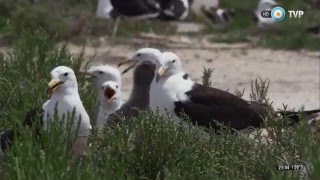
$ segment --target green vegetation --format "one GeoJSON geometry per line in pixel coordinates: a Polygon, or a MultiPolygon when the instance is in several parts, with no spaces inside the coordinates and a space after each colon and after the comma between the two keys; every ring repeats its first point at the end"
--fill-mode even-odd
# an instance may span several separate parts
{"type": "MultiPolygon", "coordinates": [[[[315,171],[310,172],[310,176],[314,179],[320,178],[320,172],[316,170],[320,168],[320,147],[318,133],[311,132],[306,123],[302,123],[295,127],[288,127],[282,130],[287,118],[275,118],[271,115],[266,118],[267,130],[272,142],[266,143],[264,138],[258,133],[251,140],[244,135],[233,134],[227,128],[218,135],[198,127],[176,125],[168,118],[159,116],[150,112],[141,112],[138,118],[113,129],[106,128],[102,137],[98,137],[94,132],[91,138],[91,145],[86,157],[79,159],[72,158],[69,150],[72,136],[63,130],[58,122],[50,132],[42,132],[41,144],[35,143],[30,130],[17,126],[20,136],[16,138],[13,148],[5,154],[0,161],[0,179],[156,179],[296,179],[310,177],[308,172],[299,170],[293,171],[277,171],[277,165],[298,164],[307,164],[312,166],[315,171]]],[[[57,49],[53,40],[45,33],[38,31],[34,33],[23,33],[19,39],[13,43],[13,48],[9,53],[0,55],[0,127],[9,128],[21,123],[25,114],[29,109],[42,104],[46,99],[44,92],[47,83],[50,79],[49,73],[56,65],[65,65],[77,70],[81,67],[87,67],[82,56],[75,56],[69,53],[65,46],[57,49]]],[[[80,90],[80,95],[89,114],[92,118],[96,102],[95,92],[91,88],[92,84],[86,83],[85,78],[78,78],[80,90]]],[[[267,82],[260,80],[262,84],[258,87],[259,81],[254,82],[257,87],[254,91],[258,100],[262,98],[258,96],[265,96],[266,90],[261,90],[268,86],[267,82]]],[[[204,70],[207,74],[204,79],[210,84],[210,69],[204,70]]]]}
{"type": "MultiPolygon", "coordinates": [[[[0,45],[10,43],[15,39],[20,36],[23,31],[28,30],[36,30],[40,27],[46,31],[49,35],[59,41],[65,40],[80,44],[86,43],[88,39],[106,35],[112,37],[115,27],[115,21],[98,19],[95,16],[95,12],[97,1],[79,0],[61,0],[55,1],[43,0],[39,1],[31,0],[20,0],[13,3],[9,0],[2,0],[0,3],[0,45]]],[[[286,9],[300,10],[304,10],[305,14],[302,19],[286,19],[275,26],[271,28],[263,29],[257,28],[252,16],[254,8],[256,9],[258,1],[246,0],[239,1],[227,0],[220,3],[222,8],[235,8],[236,14],[227,25],[216,24],[210,20],[199,17],[191,12],[188,20],[206,24],[205,34],[214,36],[210,39],[214,42],[224,42],[228,43],[249,42],[265,47],[276,49],[299,49],[304,48],[314,50],[319,50],[320,46],[319,41],[319,37],[309,33],[306,33],[306,29],[315,25],[319,25],[320,17],[320,11],[302,0],[281,1],[281,5],[286,9]]],[[[153,20],[147,21],[138,21],[127,20],[121,21],[117,31],[117,36],[126,38],[131,37],[135,37],[141,32],[153,32],[157,34],[163,34],[167,35],[176,33],[176,24],[153,20]]],[[[190,35],[197,36],[204,34],[200,32],[198,33],[191,33],[190,35]]]]}
{"type": "Polygon", "coordinates": [[[309,2],[301,0],[283,1],[277,1],[287,10],[304,10],[305,14],[301,19],[289,19],[289,15],[287,14],[285,19],[272,27],[262,29],[257,27],[252,18],[253,13],[252,10],[256,9],[258,1],[243,0],[238,2],[230,0],[221,1],[221,7],[228,8],[235,8],[236,14],[228,24],[221,28],[220,26],[209,21],[207,21],[207,28],[206,32],[210,33],[214,32],[215,35],[212,41],[217,42],[225,42],[229,43],[240,42],[257,42],[258,45],[265,47],[276,49],[299,49],[304,48],[314,50],[319,50],[320,48],[319,40],[320,40],[319,36],[307,32],[307,28],[317,25],[319,25],[320,17],[320,11],[317,9],[313,9],[309,2]]]}
{"type": "MultiPolygon", "coordinates": [[[[20,0],[13,3],[9,0],[0,1],[0,44],[6,44],[20,36],[21,33],[26,30],[31,31],[37,30],[41,28],[57,41],[65,40],[69,41],[71,40],[76,43],[85,43],[88,37],[96,37],[104,35],[112,36],[115,24],[115,20],[106,20],[95,18],[95,12],[97,4],[97,0],[59,0],[55,1],[45,0],[38,1],[30,0],[20,0]]],[[[154,21],[138,21],[121,21],[121,22],[118,28],[117,36],[124,37],[131,37],[136,35],[140,32],[153,32],[163,34],[168,34],[175,31],[175,27],[164,22],[154,21]]]]}

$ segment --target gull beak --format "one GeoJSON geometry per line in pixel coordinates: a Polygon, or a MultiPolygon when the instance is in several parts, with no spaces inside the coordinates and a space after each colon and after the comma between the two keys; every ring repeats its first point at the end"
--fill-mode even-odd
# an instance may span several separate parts
{"type": "Polygon", "coordinates": [[[113,101],[116,97],[115,95],[113,96],[109,99],[108,100],[109,103],[113,101]]]}
{"type": "Polygon", "coordinates": [[[80,70],[74,73],[77,75],[81,75],[88,76],[95,78],[97,78],[97,77],[90,73],[86,71],[82,71],[80,70]]]}
{"type": "Polygon", "coordinates": [[[119,67],[126,64],[129,64],[129,67],[125,69],[122,73],[123,74],[125,74],[126,73],[134,67],[136,66],[134,65],[136,65],[138,61],[137,61],[130,59],[128,60],[126,60],[119,63],[118,66],[119,67]]]}
{"type": "Polygon", "coordinates": [[[161,78],[165,75],[168,69],[169,68],[164,67],[160,67],[158,71],[157,70],[156,79],[156,83],[158,83],[161,78]]]}
{"type": "Polygon", "coordinates": [[[111,89],[113,88],[107,87],[104,91],[104,95],[107,100],[109,103],[113,101],[116,97],[116,93],[115,90],[111,89]]]}
{"type": "Polygon", "coordinates": [[[52,80],[48,83],[48,87],[46,91],[47,96],[50,97],[51,97],[51,96],[54,92],[55,91],[61,86],[64,82],[63,82],[56,80],[52,79],[54,80],[52,80]]]}

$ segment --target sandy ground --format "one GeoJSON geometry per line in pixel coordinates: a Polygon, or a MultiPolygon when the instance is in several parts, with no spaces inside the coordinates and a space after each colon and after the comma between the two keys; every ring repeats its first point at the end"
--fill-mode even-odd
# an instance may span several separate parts
{"type": "MultiPolygon", "coordinates": [[[[249,44],[234,44],[230,45],[221,43],[208,43],[205,38],[195,39],[191,39],[187,37],[180,36],[178,37],[156,37],[160,39],[144,38],[134,38],[129,40],[125,43],[112,41],[101,38],[101,46],[97,47],[86,47],[85,54],[89,57],[95,55],[93,64],[110,64],[114,66],[125,57],[130,58],[135,50],[142,47],[151,46],[166,51],[172,51],[177,53],[183,61],[183,66],[186,72],[190,74],[195,81],[201,82],[203,66],[214,69],[212,86],[224,90],[229,89],[232,93],[236,89],[246,89],[244,98],[249,100],[251,81],[258,77],[265,78],[269,78],[271,82],[268,96],[273,103],[274,108],[282,108],[284,103],[291,109],[298,109],[302,107],[306,109],[311,109],[320,108],[320,52],[313,52],[306,50],[293,51],[281,50],[271,50],[253,46],[249,44]]],[[[123,75],[123,98],[127,99],[130,93],[132,84],[132,72],[123,75]]],[[[75,53],[79,52],[82,48],[75,46],[69,48],[75,53]]]]}

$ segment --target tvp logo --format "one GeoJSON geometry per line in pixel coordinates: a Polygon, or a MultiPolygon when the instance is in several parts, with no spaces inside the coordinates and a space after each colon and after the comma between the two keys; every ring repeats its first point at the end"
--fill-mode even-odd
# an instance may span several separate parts
{"type": "MultiPolygon", "coordinates": [[[[286,16],[286,11],[281,7],[274,7],[271,11],[269,10],[265,10],[261,12],[261,16],[264,18],[271,18],[275,21],[278,22],[282,21],[286,16]]],[[[304,11],[300,10],[288,10],[289,18],[300,18],[304,15],[304,11]]]]}

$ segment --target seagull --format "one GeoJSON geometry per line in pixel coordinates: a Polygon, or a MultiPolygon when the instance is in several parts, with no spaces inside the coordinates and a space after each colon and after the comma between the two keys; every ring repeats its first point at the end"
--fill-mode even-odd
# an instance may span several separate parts
{"type": "Polygon", "coordinates": [[[158,112],[162,115],[172,115],[172,119],[178,124],[184,116],[184,114],[188,116],[193,124],[197,124],[208,128],[211,127],[217,130],[219,129],[218,123],[238,130],[246,128],[250,126],[254,127],[258,127],[263,123],[263,119],[255,111],[251,109],[248,102],[228,92],[199,84],[193,82],[183,70],[181,62],[179,58],[176,54],[169,52],[165,52],[160,55],[158,60],[155,77],[151,85],[150,94],[150,107],[154,112],[158,112]]]}
{"type": "Polygon", "coordinates": [[[154,77],[155,65],[156,64],[150,61],[142,61],[142,62],[138,64],[134,71],[133,82],[133,89],[130,96],[128,101],[124,104],[123,104],[119,110],[112,114],[108,117],[107,124],[110,126],[115,126],[120,120],[120,115],[129,118],[138,116],[138,111],[141,110],[145,110],[148,108],[149,104],[149,97],[150,85],[154,77]]]}
{"type": "Polygon", "coordinates": [[[141,48],[134,53],[131,59],[124,61],[119,63],[119,67],[128,63],[129,67],[124,70],[123,74],[127,73],[130,70],[135,67],[133,79],[133,89],[130,96],[128,101],[122,105],[120,109],[108,117],[107,122],[109,126],[113,126],[117,124],[120,120],[119,115],[122,115],[126,117],[136,117],[138,112],[137,110],[145,110],[149,105],[149,93],[150,85],[154,77],[155,65],[157,58],[161,55],[161,51],[157,49],[153,48],[141,48]]]}
{"type": "Polygon", "coordinates": [[[119,63],[118,67],[123,66],[121,65],[129,64],[129,67],[125,69],[122,73],[123,74],[127,73],[127,72],[133,68],[138,64],[144,61],[149,61],[153,63],[156,63],[157,59],[161,54],[161,52],[159,49],[151,48],[141,48],[136,51],[131,59],[124,61],[119,63]]]}
{"type": "Polygon", "coordinates": [[[102,18],[107,19],[114,18],[116,17],[115,12],[111,3],[110,0],[99,0],[98,3],[98,5],[96,15],[98,18],[102,18]]]}
{"type": "Polygon", "coordinates": [[[158,16],[159,16],[159,12],[161,7],[160,2],[157,0],[129,0],[131,1],[123,0],[111,0],[111,3],[115,10],[121,15],[127,17],[131,17],[150,18],[154,18],[158,16]]]}
{"type": "MultiPolygon", "coordinates": [[[[108,65],[99,65],[95,66],[91,66],[87,71],[80,71],[78,72],[79,74],[88,75],[92,77],[93,82],[98,90],[99,94],[101,94],[101,90],[104,83],[110,81],[112,81],[117,84],[119,92],[118,94],[122,93],[121,92],[121,75],[118,69],[108,65]]],[[[98,130],[101,130],[104,126],[106,119],[105,111],[109,111],[108,115],[109,114],[116,110],[116,109],[111,110],[105,109],[110,106],[105,106],[105,99],[101,97],[101,95],[98,96],[96,112],[93,114],[96,116],[92,117],[97,120],[96,123],[95,128],[96,126],[98,130]]],[[[123,104],[123,102],[121,99],[121,104],[123,104]]]]}
{"type": "Polygon", "coordinates": [[[98,115],[96,127],[100,132],[105,126],[105,124],[107,120],[108,116],[120,108],[122,103],[120,86],[114,81],[107,81],[102,84],[101,89],[99,94],[100,100],[99,114],[98,115]]]}
{"type": "Polygon", "coordinates": [[[160,14],[159,19],[166,20],[185,20],[187,17],[189,13],[189,7],[190,5],[188,0],[169,0],[171,1],[162,0],[162,9],[160,14]]]}
{"type": "Polygon", "coordinates": [[[235,10],[233,9],[226,9],[211,7],[208,9],[207,9],[203,7],[201,10],[204,14],[205,15],[211,19],[219,23],[224,23],[222,24],[229,22],[230,18],[234,16],[235,16],[235,10]]]}
{"type": "Polygon", "coordinates": [[[86,71],[80,71],[79,74],[89,75],[93,77],[94,84],[95,84],[98,90],[100,90],[103,83],[107,81],[115,81],[121,88],[121,75],[118,69],[108,65],[100,65],[96,66],[92,66],[86,71]]]}
{"type": "Polygon", "coordinates": [[[87,148],[88,138],[90,134],[91,126],[89,117],[83,105],[78,92],[78,86],[76,77],[74,72],[71,68],[64,66],[59,66],[51,71],[51,76],[52,80],[48,84],[47,94],[50,98],[43,107],[43,123],[45,131],[50,129],[50,123],[56,118],[60,121],[64,121],[65,126],[67,123],[65,117],[72,115],[72,132],[78,129],[77,133],[77,137],[72,147],[73,153],[78,156],[85,154],[87,148]]]}

